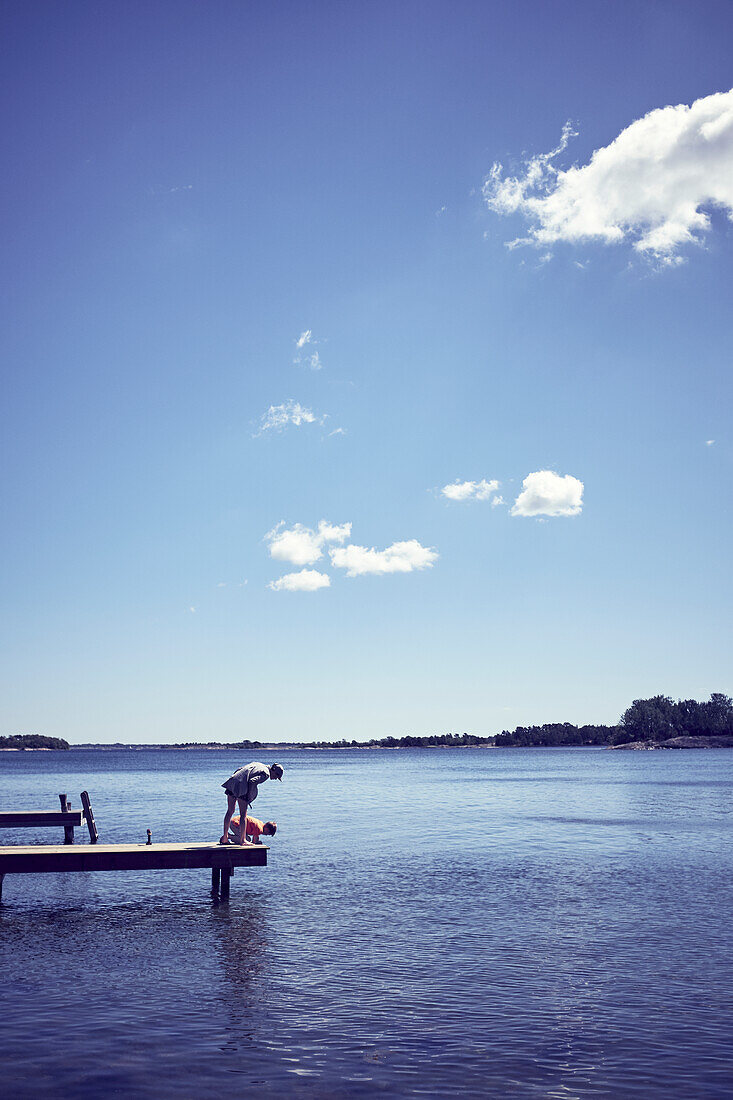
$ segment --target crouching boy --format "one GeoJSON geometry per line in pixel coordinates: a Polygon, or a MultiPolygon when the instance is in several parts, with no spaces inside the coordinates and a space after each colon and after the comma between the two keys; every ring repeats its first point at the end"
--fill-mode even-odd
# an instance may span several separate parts
{"type": "Polygon", "coordinates": [[[277,833],[277,824],[273,821],[264,822],[247,814],[246,821],[246,830],[240,835],[241,818],[238,814],[232,818],[229,835],[231,841],[242,844],[246,843],[261,844],[260,835],[268,837],[273,836],[277,833]]]}

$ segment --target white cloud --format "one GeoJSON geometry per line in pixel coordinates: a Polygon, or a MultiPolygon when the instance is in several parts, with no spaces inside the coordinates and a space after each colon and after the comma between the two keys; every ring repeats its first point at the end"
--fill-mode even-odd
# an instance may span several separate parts
{"type": "Polygon", "coordinates": [[[530,243],[545,249],[558,242],[600,241],[606,243],[631,242],[635,250],[666,264],[681,262],[677,252],[685,243],[698,242],[711,225],[705,207],[718,207],[733,221],[733,90],[702,97],[689,106],[682,104],[655,109],[626,127],[610,144],[595,150],[587,164],[563,170],[552,163],[575,135],[569,123],[564,128],[560,143],[553,151],[529,159],[521,176],[505,176],[501,164],[495,163],[482,189],[488,208],[502,215],[522,213],[530,222],[529,236],[510,243],[510,247],[530,243]]]}
{"type": "Polygon", "coordinates": [[[495,495],[491,500],[491,507],[494,508],[505,504],[504,498],[500,495],[495,495]]]}
{"type": "Polygon", "coordinates": [[[185,191],[189,191],[193,189],[193,185],[181,185],[165,188],[150,188],[149,193],[157,197],[158,196],[177,193],[185,191]]]}
{"type": "Polygon", "coordinates": [[[286,574],[275,581],[269,583],[267,587],[274,591],[306,591],[310,592],[331,586],[329,575],[310,569],[303,569],[298,572],[286,574]]]}
{"type": "Polygon", "coordinates": [[[498,489],[500,483],[496,480],[488,481],[484,479],[480,481],[467,481],[461,482],[457,480],[453,483],[445,485],[440,491],[443,496],[452,501],[463,501],[472,499],[481,501],[488,500],[498,489]]]}
{"type": "Polygon", "coordinates": [[[511,516],[571,516],[581,513],[583,502],[582,497],[584,486],[580,480],[570,475],[562,476],[550,470],[543,470],[531,473],[524,479],[522,491],[517,498],[511,510],[511,516]]]}
{"type": "Polygon", "coordinates": [[[290,426],[300,427],[301,425],[314,423],[323,424],[325,417],[319,417],[310,409],[290,399],[282,405],[270,406],[267,412],[261,417],[259,430],[255,435],[259,435],[269,430],[281,431],[290,426]]]}
{"type": "Polygon", "coordinates": [[[351,523],[334,525],[325,520],[321,520],[316,531],[298,523],[289,529],[284,529],[284,523],[280,523],[264,536],[269,545],[270,556],[275,560],[286,561],[294,565],[302,566],[309,565],[319,560],[323,555],[323,547],[327,542],[343,543],[351,534],[351,523]]]}
{"type": "Polygon", "coordinates": [[[705,441],[706,442],[706,446],[710,447],[714,445],[715,444],[715,440],[714,439],[710,439],[705,441]]]}
{"type": "Polygon", "coordinates": [[[339,427],[330,432],[328,436],[343,435],[347,434],[345,429],[339,427]]]}
{"type": "Polygon", "coordinates": [[[323,367],[318,350],[315,349],[315,345],[319,344],[321,341],[313,339],[312,330],[308,329],[301,333],[301,334],[295,342],[297,353],[293,360],[294,365],[304,365],[314,371],[319,371],[323,367]],[[311,345],[311,351],[303,350],[307,348],[307,345],[311,345]]]}
{"type": "Polygon", "coordinates": [[[352,524],[349,522],[339,525],[330,524],[328,521],[320,520],[318,527],[318,537],[323,542],[331,542],[344,543],[351,533],[352,524]]]}
{"type": "Polygon", "coordinates": [[[381,551],[351,544],[329,550],[331,561],[335,567],[346,569],[348,577],[369,574],[404,573],[431,567],[438,556],[437,551],[423,546],[415,539],[396,543],[381,551]]]}

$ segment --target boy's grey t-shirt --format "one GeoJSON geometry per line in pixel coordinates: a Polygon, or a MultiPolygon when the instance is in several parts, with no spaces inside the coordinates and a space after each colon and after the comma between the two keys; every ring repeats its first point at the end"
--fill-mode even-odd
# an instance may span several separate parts
{"type": "Polygon", "coordinates": [[[245,798],[249,804],[256,799],[260,783],[270,779],[270,770],[268,766],[258,762],[253,762],[235,771],[222,785],[225,790],[237,798],[245,798]]]}

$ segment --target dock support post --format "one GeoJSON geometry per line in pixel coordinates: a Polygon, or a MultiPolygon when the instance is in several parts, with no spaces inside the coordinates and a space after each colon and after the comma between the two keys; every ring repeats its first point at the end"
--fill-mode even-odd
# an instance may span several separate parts
{"type": "MultiPolygon", "coordinates": [[[[64,826],[64,844],[74,844],[74,827],[69,825],[64,826]]],[[[59,793],[60,806],[63,813],[68,812],[71,808],[70,803],[68,803],[67,796],[65,793],[59,793]]]]}
{"type": "Polygon", "coordinates": [[[211,885],[212,893],[218,894],[220,890],[220,886],[221,872],[219,868],[215,867],[212,868],[211,881],[211,885]]]}
{"type": "Polygon", "coordinates": [[[2,904],[2,889],[4,877],[5,877],[3,873],[0,873],[0,907],[2,904]]]}
{"type": "Polygon", "coordinates": [[[221,868],[221,887],[220,896],[222,900],[228,900],[230,895],[230,882],[232,874],[231,870],[227,868],[221,868]]]}
{"type": "Polygon", "coordinates": [[[89,832],[91,844],[96,844],[98,839],[98,833],[92,811],[88,792],[82,791],[80,796],[82,803],[89,832]]]}

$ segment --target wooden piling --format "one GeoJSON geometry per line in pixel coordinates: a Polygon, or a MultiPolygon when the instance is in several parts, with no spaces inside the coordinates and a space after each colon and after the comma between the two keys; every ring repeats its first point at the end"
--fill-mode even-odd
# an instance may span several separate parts
{"type": "Polygon", "coordinates": [[[91,806],[88,792],[82,791],[80,795],[85,815],[90,837],[90,844],[96,844],[98,839],[98,833],[91,806]]]}
{"type": "Polygon", "coordinates": [[[211,875],[212,893],[219,894],[220,888],[221,872],[219,867],[213,867],[211,875]]]}
{"type": "Polygon", "coordinates": [[[222,900],[228,900],[230,895],[230,884],[232,872],[229,868],[221,868],[221,885],[220,896],[222,900]]]}
{"type": "MultiPolygon", "coordinates": [[[[64,844],[74,844],[74,825],[64,825],[64,844]]],[[[66,813],[70,811],[72,805],[68,802],[66,793],[58,793],[62,813],[66,813]]]]}

